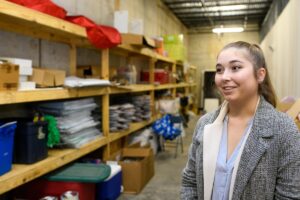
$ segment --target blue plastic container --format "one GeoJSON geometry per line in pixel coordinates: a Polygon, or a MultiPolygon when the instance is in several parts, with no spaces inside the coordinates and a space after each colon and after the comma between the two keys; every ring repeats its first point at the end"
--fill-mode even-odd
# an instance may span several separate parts
{"type": "Polygon", "coordinates": [[[11,123],[7,123],[0,126],[0,175],[2,175],[10,171],[12,166],[13,150],[14,135],[16,127],[16,122],[9,122],[11,123]]]}
{"type": "Polygon", "coordinates": [[[122,179],[122,175],[121,166],[119,165],[110,165],[111,167],[111,173],[109,177],[105,180],[102,182],[96,184],[96,200],[116,200],[120,195],[121,191],[122,179]]]}

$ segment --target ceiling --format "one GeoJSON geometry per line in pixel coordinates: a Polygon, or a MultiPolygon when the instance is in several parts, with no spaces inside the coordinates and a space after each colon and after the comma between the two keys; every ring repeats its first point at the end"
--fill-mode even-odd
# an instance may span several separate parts
{"type": "Polygon", "coordinates": [[[222,27],[243,26],[245,29],[245,31],[259,31],[264,19],[268,12],[273,0],[162,0],[163,2],[174,14],[189,30],[189,32],[211,32],[211,28],[219,27],[224,26],[222,27]]]}

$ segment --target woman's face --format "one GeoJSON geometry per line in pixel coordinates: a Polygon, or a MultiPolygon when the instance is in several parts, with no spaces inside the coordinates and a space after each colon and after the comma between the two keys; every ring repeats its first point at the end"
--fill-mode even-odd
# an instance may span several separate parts
{"type": "Polygon", "coordinates": [[[256,98],[258,94],[258,82],[254,75],[254,69],[253,65],[248,57],[247,51],[243,49],[233,48],[232,47],[222,51],[219,55],[217,59],[216,71],[215,82],[218,89],[226,100],[229,102],[243,102],[251,99],[252,98],[256,98]]]}

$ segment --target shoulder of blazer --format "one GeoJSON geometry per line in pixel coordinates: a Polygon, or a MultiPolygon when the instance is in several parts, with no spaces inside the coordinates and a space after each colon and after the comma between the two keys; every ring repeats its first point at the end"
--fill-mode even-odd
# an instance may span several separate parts
{"type": "Polygon", "coordinates": [[[280,132],[283,132],[287,130],[297,130],[297,128],[295,124],[291,118],[285,113],[283,113],[277,110],[263,98],[261,98],[261,101],[254,118],[253,124],[253,128],[255,129],[259,129],[261,133],[262,133],[267,136],[267,135],[274,134],[274,135],[283,134],[280,132]]]}

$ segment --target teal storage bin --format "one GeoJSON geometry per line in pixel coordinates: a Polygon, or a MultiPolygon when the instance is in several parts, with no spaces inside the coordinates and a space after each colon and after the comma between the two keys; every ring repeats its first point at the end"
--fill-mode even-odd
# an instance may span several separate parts
{"type": "Polygon", "coordinates": [[[13,150],[14,135],[16,127],[16,122],[9,122],[11,123],[6,123],[1,125],[0,128],[0,175],[2,175],[10,171],[12,166],[13,150]]]}
{"type": "Polygon", "coordinates": [[[91,183],[98,183],[106,179],[110,175],[111,171],[111,169],[109,165],[103,164],[83,163],[75,163],[51,173],[45,177],[47,180],[56,181],[70,181],[74,182],[91,183]]]}

